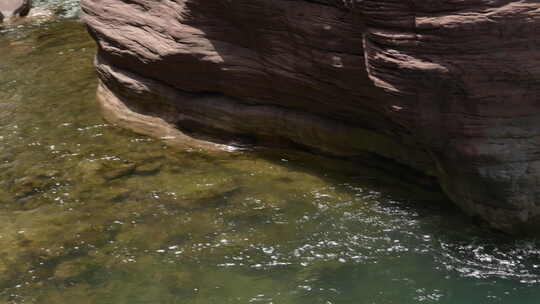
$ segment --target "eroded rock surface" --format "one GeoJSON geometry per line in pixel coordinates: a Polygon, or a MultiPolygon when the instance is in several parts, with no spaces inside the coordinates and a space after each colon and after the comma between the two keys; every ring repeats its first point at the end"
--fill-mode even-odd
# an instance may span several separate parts
{"type": "Polygon", "coordinates": [[[540,43],[536,38],[540,25],[540,2],[531,0],[409,0],[318,1],[254,0],[184,0],[166,1],[144,0],[82,0],[84,19],[99,46],[96,63],[101,83],[98,94],[108,119],[136,131],[180,140],[196,147],[217,147],[204,140],[299,147],[322,153],[347,157],[361,157],[367,153],[373,153],[436,177],[450,197],[470,215],[479,216],[499,229],[515,233],[540,227],[540,131],[540,105],[537,101],[540,89],[540,43]]]}
{"type": "Polygon", "coordinates": [[[20,17],[27,16],[29,13],[32,6],[32,0],[2,0],[0,3],[0,22],[2,22],[5,17],[15,16],[20,17]]]}

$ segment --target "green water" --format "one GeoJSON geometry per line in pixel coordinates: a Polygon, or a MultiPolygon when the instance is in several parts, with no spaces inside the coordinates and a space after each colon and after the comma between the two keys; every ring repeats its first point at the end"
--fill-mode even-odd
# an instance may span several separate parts
{"type": "Polygon", "coordinates": [[[212,154],[179,151],[164,145],[159,141],[120,130],[102,121],[95,101],[96,77],[91,66],[95,48],[80,24],[72,20],[0,31],[0,303],[271,303],[372,304],[395,303],[537,303],[540,299],[540,243],[534,240],[512,240],[474,225],[439,195],[406,184],[398,171],[384,173],[358,165],[283,151],[267,151],[212,154]]]}

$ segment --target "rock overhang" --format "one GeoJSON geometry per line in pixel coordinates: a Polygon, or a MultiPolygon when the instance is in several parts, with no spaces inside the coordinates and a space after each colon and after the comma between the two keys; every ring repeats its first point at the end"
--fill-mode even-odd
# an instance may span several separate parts
{"type": "Polygon", "coordinates": [[[217,1],[82,0],[84,19],[99,46],[97,66],[105,96],[115,96],[137,113],[159,117],[167,125],[189,132],[255,137],[262,144],[302,145],[312,150],[339,156],[359,155],[364,152],[375,153],[435,176],[450,197],[468,213],[482,218],[498,229],[514,232],[538,225],[539,207],[538,134],[540,106],[536,101],[540,88],[540,55],[537,41],[531,38],[540,28],[540,4],[535,1],[483,0],[460,1],[448,0],[418,1],[384,0],[340,1],[309,1],[259,0],[217,1]]]}

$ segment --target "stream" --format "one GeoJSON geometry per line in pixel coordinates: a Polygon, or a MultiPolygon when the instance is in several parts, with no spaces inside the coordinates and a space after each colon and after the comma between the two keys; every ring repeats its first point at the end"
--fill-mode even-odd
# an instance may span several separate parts
{"type": "Polygon", "coordinates": [[[54,11],[55,19],[44,23],[32,22],[0,29],[0,303],[98,303],[102,304],[143,303],[221,304],[225,303],[308,304],[508,303],[533,304],[540,299],[540,242],[530,239],[515,240],[473,223],[439,193],[407,182],[403,172],[388,172],[368,163],[361,165],[289,151],[268,150],[209,153],[179,150],[165,145],[161,141],[122,130],[103,121],[95,97],[97,78],[92,65],[96,46],[78,20],[78,1],[54,1],[36,0],[36,6],[54,11]]]}

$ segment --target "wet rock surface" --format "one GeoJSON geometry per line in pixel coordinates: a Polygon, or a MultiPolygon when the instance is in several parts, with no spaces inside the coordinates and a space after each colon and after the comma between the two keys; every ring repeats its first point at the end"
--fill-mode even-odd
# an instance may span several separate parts
{"type": "Polygon", "coordinates": [[[97,67],[101,81],[99,95],[108,119],[131,129],[156,136],[175,136],[202,139],[197,146],[208,140],[221,142],[296,147],[339,156],[358,157],[371,152],[436,177],[448,195],[469,214],[487,221],[496,228],[511,232],[535,231],[540,225],[540,150],[537,131],[540,112],[536,97],[540,91],[539,43],[534,37],[540,27],[540,5],[537,1],[479,0],[455,2],[451,0],[429,1],[373,0],[359,1],[274,1],[266,0],[157,2],[153,1],[83,0],[84,20],[98,44],[97,67]]]}

